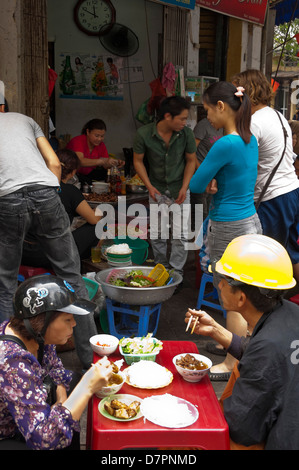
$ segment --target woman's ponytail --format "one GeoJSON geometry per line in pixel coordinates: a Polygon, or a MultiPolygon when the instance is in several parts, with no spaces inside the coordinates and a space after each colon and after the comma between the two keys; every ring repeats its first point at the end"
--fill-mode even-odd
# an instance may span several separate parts
{"type": "Polygon", "coordinates": [[[213,84],[204,92],[203,101],[212,105],[217,105],[218,101],[222,101],[230,106],[232,110],[236,112],[236,127],[239,134],[245,143],[249,143],[251,139],[250,122],[251,124],[251,103],[249,98],[244,89],[241,87],[236,88],[236,86],[229,82],[221,81],[213,84]]]}

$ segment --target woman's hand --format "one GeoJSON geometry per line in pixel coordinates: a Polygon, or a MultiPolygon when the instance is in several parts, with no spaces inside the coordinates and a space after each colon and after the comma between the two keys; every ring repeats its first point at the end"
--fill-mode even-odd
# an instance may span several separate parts
{"type": "Polygon", "coordinates": [[[110,378],[113,373],[111,364],[107,357],[104,357],[91,366],[89,370],[84,374],[80,381],[67,399],[63,404],[71,413],[75,420],[79,420],[91,396],[103,387],[107,385],[110,378]]]}
{"type": "Polygon", "coordinates": [[[112,374],[113,374],[112,365],[107,358],[108,357],[104,357],[92,365],[90,369],[85,374],[87,380],[89,380],[89,389],[92,395],[100,389],[107,385],[112,374]]]}
{"type": "Polygon", "coordinates": [[[101,158],[100,161],[100,166],[101,166],[105,169],[109,169],[113,167],[117,167],[118,165],[118,160],[117,160],[114,158],[108,157],[110,158],[101,158]]]}
{"type": "Polygon", "coordinates": [[[217,193],[218,191],[218,187],[216,179],[212,179],[210,183],[208,185],[206,189],[206,192],[209,194],[213,195],[217,193]]]}

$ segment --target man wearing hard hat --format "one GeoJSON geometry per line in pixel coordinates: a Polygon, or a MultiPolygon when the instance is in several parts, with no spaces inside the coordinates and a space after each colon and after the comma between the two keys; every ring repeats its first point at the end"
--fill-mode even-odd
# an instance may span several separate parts
{"type": "Polygon", "coordinates": [[[263,235],[245,235],[235,239],[229,244],[220,260],[211,268],[212,272],[217,272],[221,277],[219,285],[224,309],[239,311],[252,329],[251,338],[241,338],[228,331],[205,312],[189,309],[184,320],[188,322],[192,314],[192,322],[197,321],[194,332],[200,335],[209,336],[219,343],[238,360],[220,401],[229,427],[231,442],[231,449],[263,449],[284,450],[299,449],[299,307],[295,304],[283,299],[284,292],[295,285],[291,261],[285,249],[276,241],[263,235]]]}

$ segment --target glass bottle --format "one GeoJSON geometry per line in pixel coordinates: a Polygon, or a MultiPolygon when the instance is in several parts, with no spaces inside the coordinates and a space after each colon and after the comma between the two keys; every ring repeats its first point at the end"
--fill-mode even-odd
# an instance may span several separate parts
{"type": "Polygon", "coordinates": [[[112,182],[111,173],[111,169],[109,169],[108,168],[107,173],[106,183],[109,184],[109,192],[113,192],[111,190],[111,180],[112,182]]]}
{"type": "Polygon", "coordinates": [[[124,170],[121,170],[121,176],[120,174],[121,184],[121,195],[126,195],[126,181],[125,174],[124,170]]]}
{"type": "Polygon", "coordinates": [[[111,172],[111,177],[110,188],[110,192],[115,194],[116,192],[116,168],[114,167],[112,167],[111,172]]]}
{"type": "Polygon", "coordinates": [[[73,95],[74,91],[74,87],[76,83],[74,73],[71,67],[71,63],[70,56],[66,56],[64,71],[63,69],[62,81],[61,86],[63,94],[68,95],[73,95]]]}
{"type": "Polygon", "coordinates": [[[116,180],[115,187],[115,191],[117,195],[119,195],[121,194],[121,190],[122,184],[119,172],[119,171],[115,166],[115,182],[116,180]]]}

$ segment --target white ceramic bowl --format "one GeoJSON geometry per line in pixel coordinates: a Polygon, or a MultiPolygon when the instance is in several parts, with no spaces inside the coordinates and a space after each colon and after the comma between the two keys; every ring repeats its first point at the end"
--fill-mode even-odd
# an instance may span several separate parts
{"type": "Polygon", "coordinates": [[[122,382],[119,384],[113,384],[109,386],[104,387],[96,392],[96,395],[99,397],[104,397],[116,394],[122,387],[125,381],[125,376],[122,372],[118,371],[117,376],[119,376],[122,378],[122,382]]]}
{"type": "Polygon", "coordinates": [[[111,354],[116,351],[117,348],[119,343],[119,339],[116,337],[111,335],[105,334],[100,334],[92,336],[89,340],[92,348],[95,353],[101,356],[107,356],[111,354]]]}
{"type": "Polygon", "coordinates": [[[212,361],[207,357],[199,354],[191,353],[183,353],[176,355],[173,359],[173,364],[175,365],[176,369],[181,376],[188,382],[198,382],[207,374],[209,370],[212,366],[212,361]],[[190,370],[182,367],[176,364],[177,359],[181,359],[179,358],[186,356],[184,355],[188,354],[192,355],[196,359],[203,362],[204,363],[208,366],[206,369],[200,370],[190,370]]]}
{"type": "Polygon", "coordinates": [[[109,184],[104,182],[93,182],[92,187],[92,191],[93,193],[97,193],[99,194],[109,192],[109,184]]]}

